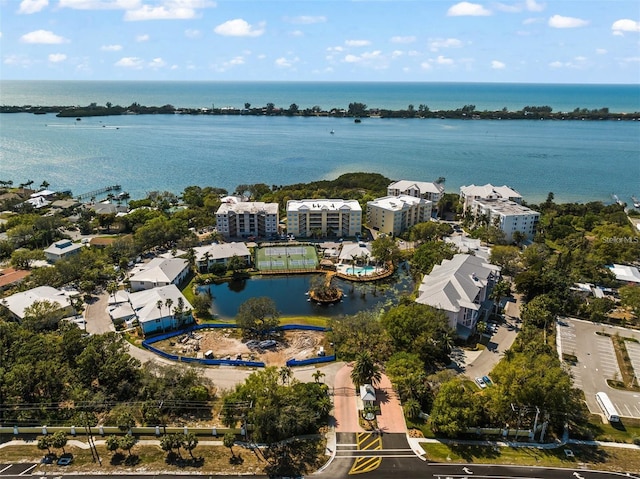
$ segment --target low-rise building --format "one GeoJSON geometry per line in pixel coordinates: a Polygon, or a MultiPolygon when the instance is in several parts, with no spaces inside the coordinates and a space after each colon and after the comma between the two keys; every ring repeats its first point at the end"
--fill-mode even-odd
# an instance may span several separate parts
{"type": "Polygon", "coordinates": [[[229,201],[221,204],[216,213],[217,224],[216,225],[217,231],[225,237],[230,238],[267,237],[271,237],[278,234],[279,212],[277,203],[234,201],[229,201]]]}
{"type": "Polygon", "coordinates": [[[522,196],[517,191],[510,187],[505,185],[501,186],[495,186],[488,184],[481,186],[472,184],[472,185],[460,187],[460,200],[463,204],[463,210],[465,214],[475,200],[484,199],[506,199],[518,203],[522,203],[522,196]]]}
{"type": "Polygon", "coordinates": [[[189,265],[187,260],[180,258],[154,258],[153,260],[135,267],[131,272],[129,279],[132,291],[148,290],[154,288],[173,284],[175,285],[179,284],[185,279],[189,272],[189,265]]]}
{"type": "Polygon", "coordinates": [[[456,331],[459,336],[465,338],[471,334],[480,316],[480,312],[491,288],[498,280],[500,276],[500,267],[490,264],[475,256],[464,254],[457,254],[450,260],[445,260],[439,265],[434,266],[430,274],[425,275],[419,288],[419,295],[416,302],[434,307],[443,310],[449,319],[449,326],[456,331]]]}
{"type": "Polygon", "coordinates": [[[44,250],[46,260],[53,263],[62,260],[79,253],[84,246],[80,243],[74,243],[69,239],[63,239],[54,243],[44,250]]]}
{"type": "Polygon", "coordinates": [[[176,285],[171,285],[130,293],[120,291],[109,302],[108,312],[113,322],[122,321],[131,322],[137,318],[144,335],[159,333],[174,329],[179,329],[193,323],[192,306],[182,294],[176,285]]]}
{"type": "Polygon", "coordinates": [[[498,227],[505,235],[505,241],[510,243],[514,240],[513,235],[518,231],[525,235],[526,239],[532,239],[535,235],[539,221],[540,213],[518,203],[505,199],[500,198],[498,199],[478,199],[473,201],[471,205],[470,210],[477,222],[482,218],[486,220],[488,225],[492,225],[498,227]]]}
{"type": "Polygon", "coordinates": [[[226,266],[229,260],[235,256],[245,261],[247,265],[251,265],[251,254],[245,243],[234,243],[212,244],[194,248],[195,256],[196,266],[200,272],[207,272],[213,266],[217,264],[223,264],[226,266]]]}
{"type": "Polygon", "coordinates": [[[395,236],[407,230],[416,224],[430,220],[433,202],[419,197],[404,195],[399,196],[388,196],[376,199],[367,203],[367,222],[368,226],[380,232],[395,236]]]}
{"type": "Polygon", "coordinates": [[[362,209],[357,200],[329,199],[306,199],[302,200],[288,200],[287,205],[287,233],[296,236],[309,237],[321,235],[331,237],[352,237],[361,232],[362,226],[362,209]]]}
{"type": "Polygon", "coordinates": [[[420,198],[431,201],[436,205],[444,193],[445,191],[444,183],[401,180],[392,183],[387,187],[387,196],[396,196],[405,195],[420,198]]]}
{"type": "Polygon", "coordinates": [[[25,310],[37,302],[47,302],[57,304],[62,311],[64,316],[70,316],[76,313],[72,304],[71,297],[78,295],[77,291],[67,291],[61,290],[48,286],[40,286],[23,292],[17,293],[2,299],[2,305],[6,307],[16,319],[21,320],[25,318],[25,310]]]}

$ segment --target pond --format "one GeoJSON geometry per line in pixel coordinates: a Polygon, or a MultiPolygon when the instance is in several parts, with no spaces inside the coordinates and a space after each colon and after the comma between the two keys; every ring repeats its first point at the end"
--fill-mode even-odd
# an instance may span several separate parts
{"type": "Polygon", "coordinates": [[[332,283],[343,291],[344,297],[341,302],[331,305],[321,305],[311,301],[307,295],[314,274],[299,275],[255,276],[245,279],[204,286],[199,291],[205,291],[208,287],[212,297],[212,311],[219,319],[229,319],[234,318],[240,305],[250,298],[265,296],[270,297],[275,303],[282,316],[318,316],[333,317],[352,314],[386,304],[395,304],[402,295],[413,292],[414,284],[405,266],[401,265],[398,272],[391,277],[381,281],[357,283],[334,278],[332,283]]]}

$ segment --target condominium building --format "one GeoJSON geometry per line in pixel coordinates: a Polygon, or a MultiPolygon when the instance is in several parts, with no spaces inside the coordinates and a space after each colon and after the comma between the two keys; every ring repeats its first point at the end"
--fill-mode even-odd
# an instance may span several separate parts
{"type": "Polygon", "coordinates": [[[295,236],[310,237],[319,233],[324,236],[351,237],[361,232],[362,224],[362,209],[357,200],[329,199],[307,199],[303,200],[288,200],[287,205],[287,233],[295,236]]]}
{"type": "Polygon", "coordinates": [[[495,186],[488,184],[481,186],[473,185],[460,187],[460,199],[463,204],[465,214],[475,200],[482,199],[506,199],[519,204],[522,202],[522,196],[517,191],[506,185],[500,186],[495,186]]]}
{"type": "Polygon", "coordinates": [[[449,326],[456,331],[459,336],[465,339],[471,334],[481,316],[483,306],[492,287],[500,279],[500,268],[487,262],[480,257],[464,254],[457,254],[450,260],[443,260],[441,264],[434,266],[430,274],[425,275],[419,288],[419,295],[416,302],[434,307],[443,310],[449,319],[449,326]]]}
{"type": "Polygon", "coordinates": [[[223,203],[216,212],[217,223],[216,225],[217,231],[227,238],[268,237],[278,234],[279,213],[277,203],[251,202],[244,202],[231,202],[223,203]]]}
{"type": "Polygon", "coordinates": [[[487,221],[489,225],[497,226],[505,235],[505,239],[508,243],[513,241],[513,235],[517,230],[525,235],[527,239],[532,239],[536,233],[537,227],[539,221],[540,213],[518,203],[506,199],[500,198],[498,199],[477,199],[472,202],[469,211],[474,215],[477,223],[479,218],[483,218],[487,221]]]}
{"type": "Polygon", "coordinates": [[[390,184],[387,190],[387,196],[396,196],[405,195],[425,199],[431,201],[436,205],[444,193],[445,189],[444,184],[433,182],[426,182],[405,180],[401,180],[390,184]]]}
{"type": "Polygon", "coordinates": [[[367,222],[368,226],[380,232],[394,236],[399,234],[418,223],[429,221],[433,203],[430,201],[417,197],[405,195],[389,196],[376,199],[367,203],[367,222]]]}

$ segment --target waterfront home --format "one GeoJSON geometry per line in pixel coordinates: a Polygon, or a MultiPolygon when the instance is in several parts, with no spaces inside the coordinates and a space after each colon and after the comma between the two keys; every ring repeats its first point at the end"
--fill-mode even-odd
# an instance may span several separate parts
{"type": "Polygon", "coordinates": [[[464,254],[457,254],[450,260],[443,260],[441,264],[434,267],[430,274],[425,275],[418,290],[419,294],[416,302],[434,307],[443,310],[449,319],[449,326],[457,332],[458,336],[464,339],[469,337],[481,316],[481,312],[491,309],[491,301],[486,300],[492,287],[500,279],[500,267],[488,263],[484,260],[475,256],[464,254]]]}
{"type": "Polygon", "coordinates": [[[75,311],[72,303],[71,298],[78,295],[78,291],[69,291],[61,290],[48,286],[40,286],[35,288],[12,295],[2,299],[2,305],[6,307],[10,312],[12,316],[18,320],[23,320],[25,316],[25,310],[37,302],[48,302],[53,304],[57,304],[65,317],[74,315],[75,311]]]}
{"type": "Polygon", "coordinates": [[[74,243],[69,239],[63,239],[58,241],[57,241],[44,250],[45,257],[49,262],[54,263],[62,259],[65,259],[79,253],[84,246],[82,243],[74,243]]]}
{"type": "Polygon", "coordinates": [[[171,285],[130,293],[119,291],[109,301],[108,313],[114,322],[124,322],[130,325],[137,319],[142,330],[145,335],[163,332],[168,330],[181,328],[189,324],[193,323],[192,306],[182,294],[176,285],[171,285]]]}
{"type": "Polygon", "coordinates": [[[244,238],[271,237],[278,234],[279,215],[278,204],[274,203],[239,201],[236,199],[222,203],[216,212],[216,227],[218,232],[227,238],[244,238]]]}
{"type": "Polygon", "coordinates": [[[398,196],[405,195],[424,199],[432,202],[437,205],[438,202],[446,190],[443,183],[401,180],[392,183],[387,187],[387,196],[398,196]]]}
{"type": "Polygon", "coordinates": [[[394,236],[398,235],[418,223],[430,221],[433,202],[419,197],[404,195],[398,196],[388,196],[380,198],[367,202],[367,225],[380,233],[384,233],[394,236]]]}
{"type": "Polygon", "coordinates": [[[519,204],[522,202],[522,196],[517,191],[510,187],[505,185],[501,186],[495,186],[488,184],[481,186],[472,184],[472,185],[460,187],[460,200],[463,204],[463,210],[465,214],[472,204],[474,200],[485,199],[506,199],[519,204]]]}
{"type": "Polygon", "coordinates": [[[289,200],[286,207],[287,215],[287,233],[296,237],[326,236],[331,237],[353,237],[360,233],[362,228],[362,208],[357,200],[329,199],[305,199],[301,200],[289,200]]]}
{"type": "Polygon", "coordinates": [[[640,272],[638,268],[633,266],[617,264],[614,264],[607,266],[609,268],[616,278],[616,280],[623,282],[628,283],[640,284],[640,272]]]}
{"type": "Polygon", "coordinates": [[[208,272],[213,265],[222,264],[226,266],[232,257],[236,256],[245,261],[246,266],[251,264],[251,254],[245,243],[233,243],[212,244],[194,248],[196,266],[199,272],[208,272]]]}
{"type": "Polygon", "coordinates": [[[502,198],[494,198],[490,199],[477,199],[472,202],[469,210],[474,216],[477,225],[482,217],[488,224],[498,227],[504,234],[504,238],[506,242],[511,243],[514,239],[513,235],[517,232],[524,234],[525,238],[531,240],[535,235],[539,221],[540,213],[518,203],[502,198]]]}
{"type": "Polygon", "coordinates": [[[189,265],[187,259],[177,258],[155,258],[150,261],[137,266],[131,271],[129,279],[132,291],[139,291],[173,284],[174,285],[180,284],[186,277],[189,272],[189,265]]]}

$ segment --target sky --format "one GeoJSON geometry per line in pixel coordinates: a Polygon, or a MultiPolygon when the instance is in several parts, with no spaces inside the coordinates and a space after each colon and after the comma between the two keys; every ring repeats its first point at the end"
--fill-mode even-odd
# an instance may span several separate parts
{"type": "Polygon", "coordinates": [[[634,0],[519,0],[511,1],[375,0],[0,0],[0,79],[25,80],[156,80],[203,81],[404,81],[567,83],[615,83],[640,84],[640,1],[634,0]]]}

